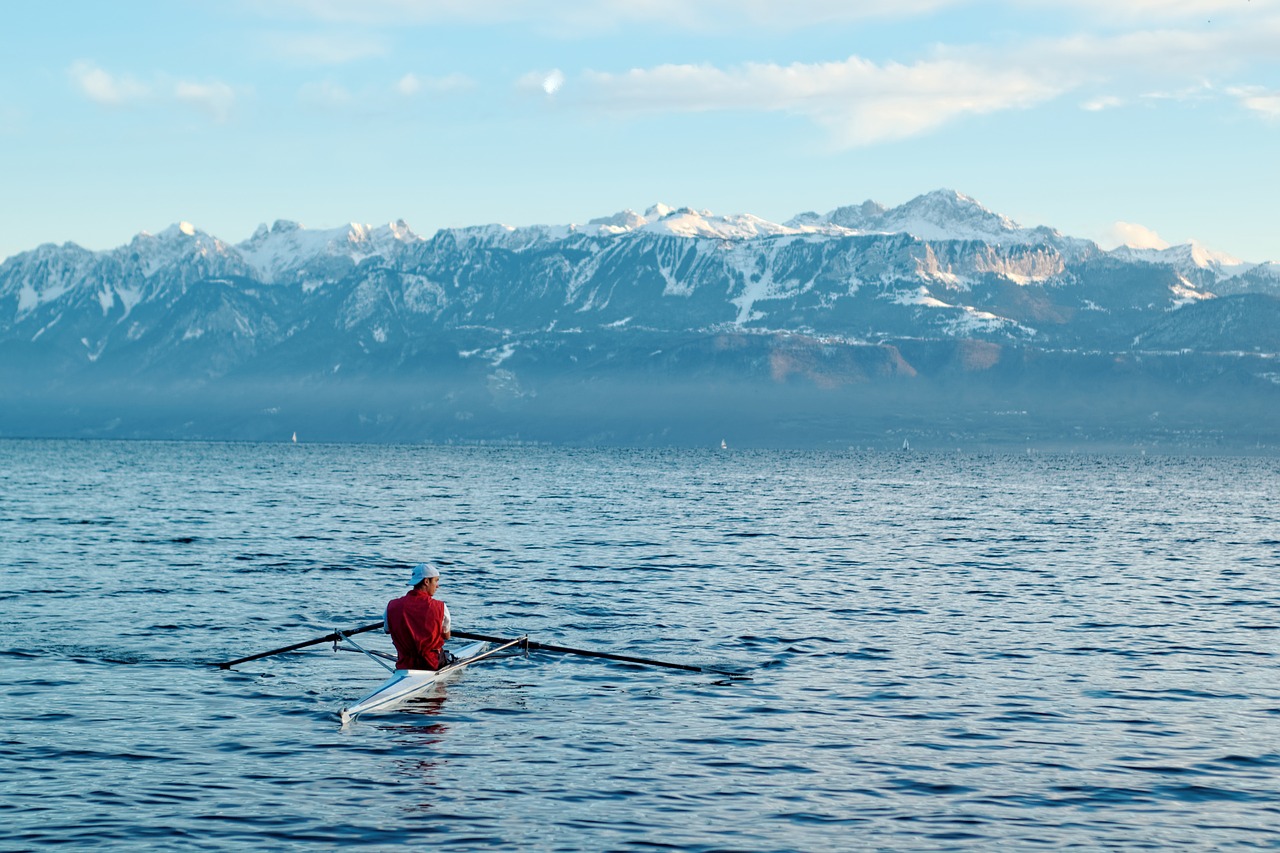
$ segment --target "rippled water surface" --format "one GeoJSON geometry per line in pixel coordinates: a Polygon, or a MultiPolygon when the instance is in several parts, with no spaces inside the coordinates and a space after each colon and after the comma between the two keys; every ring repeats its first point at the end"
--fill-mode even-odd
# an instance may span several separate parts
{"type": "Polygon", "coordinates": [[[0,699],[0,850],[70,846],[143,849],[390,848],[565,850],[1087,849],[1280,848],[1280,463],[1276,459],[577,450],[0,441],[0,699]],[[386,599],[403,593],[410,563],[426,556],[451,562],[440,589],[461,629],[681,662],[748,669],[750,682],[541,653],[484,664],[407,710],[340,727],[334,712],[381,680],[383,671],[365,657],[320,647],[223,671],[207,664],[379,620],[386,599]]]}

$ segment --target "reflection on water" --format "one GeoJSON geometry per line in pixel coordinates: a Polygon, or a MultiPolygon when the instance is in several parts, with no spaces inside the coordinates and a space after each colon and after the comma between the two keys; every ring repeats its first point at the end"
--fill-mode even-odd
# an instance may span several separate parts
{"type": "Polygon", "coordinates": [[[7,627],[0,654],[6,725],[0,740],[0,848],[119,847],[128,849],[401,847],[599,850],[651,846],[704,850],[1272,847],[1280,845],[1280,690],[1275,679],[1280,619],[1279,463],[1269,459],[752,453],[0,441],[0,598],[7,627]],[[221,672],[207,664],[377,620],[411,563],[426,556],[450,561],[443,593],[460,628],[752,673],[751,682],[539,653],[482,664],[406,709],[339,728],[335,712],[379,683],[385,671],[358,655],[338,655],[323,646],[221,672]]]}

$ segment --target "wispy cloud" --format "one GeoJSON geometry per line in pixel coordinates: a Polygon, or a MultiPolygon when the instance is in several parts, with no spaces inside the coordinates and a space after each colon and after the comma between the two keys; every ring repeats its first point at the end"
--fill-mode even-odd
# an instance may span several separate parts
{"type": "Polygon", "coordinates": [[[465,74],[454,73],[441,76],[423,75],[408,73],[395,82],[393,88],[399,94],[408,98],[423,94],[441,95],[469,90],[475,88],[476,82],[465,74]]]}
{"type": "Polygon", "coordinates": [[[235,93],[229,85],[220,82],[208,83],[196,83],[180,81],[174,87],[174,95],[180,101],[196,107],[217,121],[222,122],[228,118],[235,102],[235,93]]]}
{"type": "Polygon", "coordinates": [[[75,87],[88,99],[103,106],[116,107],[149,99],[154,95],[153,86],[146,84],[128,75],[114,75],[88,61],[82,60],[76,62],[68,69],[68,73],[75,87]]]}
{"type": "MultiPolygon", "coordinates": [[[[857,23],[875,19],[908,19],[948,9],[991,7],[981,0],[796,0],[784,4],[773,0],[488,0],[361,0],[256,0],[254,8],[262,13],[321,22],[381,26],[447,23],[478,24],[518,24],[545,32],[580,36],[619,30],[629,25],[644,24],[670,30],[715,33],[798,31],[806,28],[857,23]]],[[[1037,13],[1061,12],[1116,26],[1202,19],[1210,22],[1250,16],[1275,5],[1273,0],[1129,0],[1006,0],[1009,6],[1037,13]]]]}
{"type": "MultiPolygon", "coordinates": [[[[964,117],[1032,107],[1068,93],[1078,92],[1083,110],[1101,110],[1160,99],[1192,100],[1223,96],[1211,79],[1247,72],[1270,58],[1280,37],[1280,18],[1267,18],[1247,27],[1220,30],[1168,29],[1101,36],[1093,34],[997,44],[934,47],[931,56],[911,62],[875,62],[856,56],[837,62],[780,64],[748,63],[730,67],[669,64],[620,72],[586,71],[579,76],[580,102],[592,109],[623,114],[732,111],[778,112],[804,116],[830,131],[837,145],[853,147],[925,134],[964,117]]],[[[1236,96],[1247,108],[1269,116],[1275,108],[1272,91],[1236,96]]]]}
{"type": "MultiPolygon", "coordinates": [[[[1199,19],[1211,22],[1215,17],[1220,20],[1256,15],[1267,7],[1274,7],[1274,0],[1166,0],[1126,0],[1120,3],[1113,0],[1010,0],[1010,4],[1039,12],[1057,10],[1074,12],[1094,20],[1115,23],[1128,23],[1139,22],[1145,25],[1155,20],[1168,21],[1199,19]]],[[[954,5],[977,5],[973,0],[954,5]]]]}
{"type": "Polygon", "coordinates": [[[104,107],[115,108],[146,104],[162,105],[169,103],[183,104],[194,107],[219,122],[228,120],[238,96],[230,85],[220,81],[197,82],[160,75],[145,81],[130,74],[114,74],[84,59],[72,64],[68,71],[73,87],[89,100],[104,107]]]}
{"type": "Polygon", "coordinates": [[[326,110],[382,113],[396,109],[407,100],[427,96],[440,97],[454,95],[474,89],[477,84],[472,78],[460,73],[432,76],[409,72],[394,80],[352,88],[333,79],[314,81],[302,85],[298,90],[298,99],[309,106],[326,110]]]}
{"type": "Polygon", "coordinates": [[[339,65],[361,60],[386,56],[391,50],[388,39],[378,34],[345,33],[273,33],[260,37],[264,48],[273,57],[300,64],[317,65],[339,65]]]}
{"type": "Polygon", "coordinates": [[[357,4],[344,0],[257,0],[256,9],[274,15],[286,14],[323,22],[380,26],[442,23],[496,24],[501,23],[525,25],[540,31],[570,36],[613,31],[634,24],[652,24],[666,29],[703,32],[736,32],[748,29],[771,31],[883,17],[901,18],[962,4],[967,0],[795,0],[786,4],[771,0],[582,0],[488,0],[363,0],[357,4]]]}
{"type": "Polygon", "coordinates": [[[1247,109],[1270,119],[1280,119],[1280,90],[1269,90],[1259,87],[1249,87],[1247,88],[1232,88],[1229,93],[1238,99],[1239,103],[1247,109]]]}
{"type": "Polygon", "coordinates": [[[1080,104],[1083,110],[1094,112],[1118,108],[1126,104],[1125,100],[1116,96],[1106,95],[1091,98],[1080,104]]]}
{"type": "Polygon", "coordinates": [[[960,117],[1030,106],[1060,94],[1064,87],[1050,76],[1016,68],[993,67],[957,60],[922,61],[911,65],[879,64],[856,57],[840,62],[789,65],[755,64],[724,70],[710,66],[668,65],[616,74],[589,72],[583,76],[593,104],[602,109],[627,112],[666,111],[698,112],[728,110],[778,111],[806,116],[832,132],[840,145],[856,146],[904,138],[932,130],[960,117]]]}

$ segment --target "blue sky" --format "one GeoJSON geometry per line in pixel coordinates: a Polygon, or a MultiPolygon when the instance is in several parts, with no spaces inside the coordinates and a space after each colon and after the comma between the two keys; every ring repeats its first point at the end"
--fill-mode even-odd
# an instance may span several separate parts
{"type": "Polygon", "coordinates": [[[1028,226],[1043,224],[1108,245],[1199,242],[1250,261],[1280,260],[1280,0],[628,0],[120,0],[5,3],[0,82],[0,258],[52,241],[103,250],[184,219],[231,243],[246,239],[258,224],[285,217],[316,228],[404,219],[421,235],[458,225],[568,223],[659,203],[776,219],[873,199],[892,206],[932,189],[953,188],[1028,226]]]}

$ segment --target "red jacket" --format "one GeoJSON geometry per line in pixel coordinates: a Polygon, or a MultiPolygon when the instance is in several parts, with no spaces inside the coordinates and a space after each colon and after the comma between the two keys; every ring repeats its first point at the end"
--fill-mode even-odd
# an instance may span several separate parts
{"type": "Polygon", "coordinates": [[[387,626],[398,654],[396,669],[438,669],[439,651],[444,644],[443,623],[444,605],[424,591],[412,590],[406,596],[390,601],[387,606],[387,626]]]}

